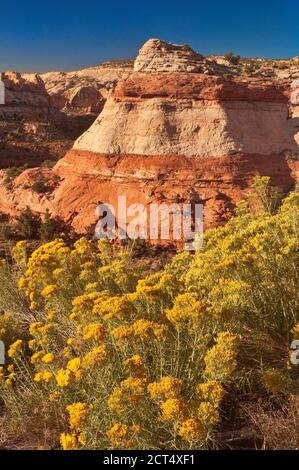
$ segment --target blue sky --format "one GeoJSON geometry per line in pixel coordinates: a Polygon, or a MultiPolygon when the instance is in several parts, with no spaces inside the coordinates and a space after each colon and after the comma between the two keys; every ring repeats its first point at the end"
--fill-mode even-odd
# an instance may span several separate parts
{"type": "Polygon", "coordinates": [[[243,56],[258,56],[280,58],[299,56],[299,0],[227,0],[179,0],[152,0],[148,1],[124,0],[88,0],[84,1],[70,0],[15,0],[11,2],[1,2],[0,11],[1,20],[0,33],[0,70],[12,69],[23,71],[70,70],[97,64],[105,60],[128,58],[134,57],[142,44],[150,37],[156,37],[175,43],[188,43],[196,50],[204,54],[222,54],[230,50],[243,56]]]}

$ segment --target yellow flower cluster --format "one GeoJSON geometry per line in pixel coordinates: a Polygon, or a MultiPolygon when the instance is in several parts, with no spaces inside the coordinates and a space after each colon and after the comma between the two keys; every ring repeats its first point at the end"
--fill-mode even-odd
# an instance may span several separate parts
{"type": "Polygon", "coordinates": [[[79,333],[82,329],[83,339],[83,340],[88,341],[93,340],[98,341],[102,340],[105,334],[105,329],[103,325],[99,323],[91,323],[93,324],[84,325],[83,327],[79,326],[79,333]]]}
{"type": "Polygon", "coordinates": [[[46,364],[50,364],[54,362],[55,358],[54,354],[52,353],[49,353],[45,354],[42,358],[42,362],[44,362],[46,364]]]}
{"type": "MultiPolygon", "coordinates": [[[[239,215],[231,219],[225,226],[207,231],[202,249],[193,254],[182,251],[168,261],[158,273],[150,274],[148,259],[140,258],[138,243],[123,248],[109,242],[98,243],[82,238],[73,244],[58,240],[42,245],[28,258],[26,243],[17,244],[12,267],[0,262],[0,277],[12,279],[12,290],[17,282],[21,295],[4,300],[5,292],[1,289],[1,302],[9,312],[0,316],[0,339],[8,345],[9,366],[0,369],[0,392],[10,425],[16,415],[20,423],[28,414],[28,403],[23,403],[24,390],[34,405],[37,417],[45,411],[45,400],[57,431],[62,449],[97,448],[164,448],[182,449],[207,448],[215,442],[214,434],[222,418],[222,401],[225,393],[239,397],[249,386],[245,379],[240,388],[241,373],[260,378],[266,390],[273,395],[289,395],[295,388],[294,370],[272,370],[273,358],[269,361],[269,346],[283,338],[281,348],[276,348],[277,363],[283,364],[284,345],[291,338],[299,339],[298,296],[298,265],[299,192],[288,197],[277,211],[253,214],[248,205],[240,204],[239,215]],[[238,347],[244,336],[251,348],[238,347]],[[27,302],[33,312],[21,308],[27,302]],[[30,317],[35,319],[28,329],[27,324],[30,317]]],[[[45,433],[43,444],[45,448],[52,447],[45,433]]],[[[255,394],[266,396],[260,387],[255,394]]],[[[167,258],[160,256],[159,268],[167,258]]],[[[259,188],[260,194],[265,190],[263,181],[259,188]]]]}
{"type": "Polygon", "coordinates": [[[206,310],[204,302],[203,302],[198,299],[196,294],[190,293],[185,293],[177,296],[175,300],[174,305],[172,309],[166,309],[165,313],[167,318],[172,322],[177,325],[181,325],[185,323],[189,324],[191,322],[193,323],[198,321],[205,313],[206,310]]]}
{"type": "Polygon", "coordinates": [[[141,357],[141,356],[137,354],[123,361],[123,363],[130,371],[133,376],[142,377],[145,375],[145,366],[144,361],[141,357]]]}
{"type": "Polygon", "coordinates": [[[206,367],[204,373],[207,378],[224,384],[226,381],[230,380],[237,366],[238,339],[237,336],[227,332],[222,332],[217,336],[216,343],[207,353],[204,359],[206,367]]]}
{"type": "Polygon", "coordinates": [[[22,340],[18,339],[12,344],[10,346],[8,350],[8,356],[12,358],[17,356],[22,352],[23,342],[22,340]]]}
{"type": "Polygon", "coordinates": [[[134,440],[138,435],[141,431],[140,425],[133,425],[129,426],[125,424],[120,423],[116,423],[107,431],[107,435],[112,445],[117,448],[123,448],[128,449],[132,448],[134,444],[134,440]]]}
{"type": "Polygon", "coordinates": [[[67,387],[71,382],[72,377],[71,376],[71,372],[68,370],[62,369],[62,368],[58,370],[56,374],[56,381],[59,387],[67,387]]]}
{"type": "Polygon", "coordinates": [[[174,377],[166,376],[168,377],[162,377],[159,382],[153,382],[148,385],[148,391],[150,395],[153,400],[163,400],[177,397],[180,393],[182,386],[182,380],[178,379],[174,377]]]}
{"type": "Polygon", "coordinates": [[[119,414],[126,410],[127,407],[133,404],[140,402],[145,396],[147,381],[146,377],[129,377],[121,382],[119,386],[114,389],[108,400],[108,406],[111,412],[119,413],[119,414]]]}
{"type": "Polygon", "coordinates": [[[161,417],[162,421],[173,422],[177,422],[181,421],[186,417],[187,413],[187,407],[183,399],[179,398],[170,398],[162,402],[160,406],[161,408],[162,413],[161,417]]]}
{"type": "Polygon", "coordinates": [[[193,418],[186,419],[188,420],[183,421],[179,429],[178,435],[184,440],[188,442],[193,442],[205,437],[205,430],[201,422],[202,421],[197,420],[193,418]]]}
{"type": "Polygon", "coordinates": [[[4,381],[5,385],[9,387],[12,387],[15,381],[15,376],[16,376],[13,363],[12,365],[11,363],[7,368],[7,370],[8,374],[5,374],[5,369],[1,365],[0,370],[0,381],[4,381]]]}
{"type": "Polygon", "coordinates": [[[167,329],[165,325],[154,322],[144,319],[140,319],[130,325],[121,326],[114,329],[111,332],[115,339],[120,341],[127,338],[133,337],[138,337],[142,339],[163,339],[166,333],[167,329]]]}
{"type": "Polygon", "coordinates": [[[53,374],[52,372],[48,370],[44,370],[44,371],[39,372],[35,374],[34,381],[37,382],[48,382],[53,378],[53,374]]]}
{"type": "Polygon", "coordinates": [[[78,448],[78,441],[77,437],[75,433],[67,434],[69,433],[62,433],[60,436],[60,443],[63,450],[77,450],[78,448]]]}
{"type": "Polygon", "coordinates": [[[69,414],[69,424],[71,429],[75,429],[77,430],[81,429],[82,425],[86,420],[88,416],[88,414],[92,406],[86,403],[78,402],[74,403],[67,406],[67,410],[69,414]]]}
{"type": "Polygon", "coordinates": [[[213,380],[208,382],[200,384],[197,387],[197,393],[200,399],[214,403],[220,403],[224,395],[224,391],[223,386],[219,383],[213,380]]]}
{"type": "Polygon", "coordinates": [[[41,292],[41,296],[47,298],[51,297],[56,291],[57,293],[57,286],[55,285],[47,285],[41,292]]]}

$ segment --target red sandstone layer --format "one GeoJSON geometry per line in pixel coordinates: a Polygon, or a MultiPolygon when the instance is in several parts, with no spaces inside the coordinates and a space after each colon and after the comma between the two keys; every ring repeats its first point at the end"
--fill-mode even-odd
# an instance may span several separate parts
{"type": "Polygon", "coordinates": [[[287,191],[293,187],[299,175],[299,161],[287,161],[283,155],[246,155],[238,154],[231,157],[224,156],[203,159],[199,157],[169,156],[117,155],[107,155],[71,150],[56,166],[53,171],[36,169],[28,170],[15,180],[13,192],[9,192],[0,186],[0,210],[13,214],[17,213],[28,205],[34,210],[43,213],[47,207],[53,213],[72,225],[79,233],[91,230],[96,221],[95,210],[98,202],[112,204],[117,211],[118,196],[126,196],[128,205],[138,203],[147,206],[153,202],[170,204],[178,200],[187,204],[190,200],[190,193],[197,194],[204,205],[204,229],[224,223],[233,213],[235,204],[246,196],[250,188],[253,176],[258,175],[269,175],[273,184],[287,191]],[[51,179],[53,174],[57,174],[63,179],[58,187],[49,194],[43,195],[33,194],[30,188],[33,182],[41,176],[51,179]]]}
{"type": "Polygon", "coordinates": [[[225,79],[219,76],[209,76],[193,73],[163,73],[151,74],[145,73],[135,73],[118,83],[114,93],[115,98],[119,99],[128,98],[139,98],[143,99],[154,98],[188,99],[199,100],[234,101],[239,101],[280,102],[287,103],[290,93],[290,80],[284,80],[270,81],[251,78],[252,79],[236,78],[233,80],[225,79]]]}

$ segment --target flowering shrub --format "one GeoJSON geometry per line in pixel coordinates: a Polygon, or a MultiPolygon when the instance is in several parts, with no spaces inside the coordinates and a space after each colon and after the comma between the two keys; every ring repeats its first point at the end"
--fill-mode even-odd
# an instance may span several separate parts
{"type": "Polygon", "coordinates": [[[0,391],[5,405],[7,425],[23,434],[38,429],[36,440],[46,448],[81,449],[133,448],[142,449],[154,448],[161,449],[207,448],[215,445],[218,433],[226,419],[225,404],[231,397],[255,388],[256,393],[281,394],[284,377],[288,377],[288,392],[298,387],[298,381],[288,366],[288,341],[298,330],[299,281],[298,277],[299,255],[298,227],[299,221],[299,193],[289,194],[275,214],[260,210],[253,215],[244,204],[239,207],[238,215],[224,226],[207,232],[203,249],[194,255],[184,252],[179,253],[160,272],[149,275],[138,266],[128,250],[115,251],[108,243],[100,242],[97,246],[83,237],[72,246],[59,239],[42,245],[28,257],[25,242],[17,243],[13,253],[13,267],[1,263],[2,273],[11,272],[11,283],[18,286],[17,290],[23,310],[7,304],[5,316],[0,317],[0,338],[9,339],[8,364],[0,370],[0,391]],[[269,345],[280,340],[279,352],[269,356],[269,345]],[[33,402],[36,416],[31,416],[33,402]]]}

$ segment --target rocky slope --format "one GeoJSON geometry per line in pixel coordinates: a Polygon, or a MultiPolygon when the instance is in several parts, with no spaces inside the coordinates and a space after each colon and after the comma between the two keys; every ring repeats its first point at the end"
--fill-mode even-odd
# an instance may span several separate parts
{"type": "Polygon", "coordinates": [[[78,71],[68,72],[50,72],[42,74],[41,77],[45,84],[46,89],[50,95],[53,105],[68,112],[73,112],[77,113],[81,110],[83,113],[89,111],[97,114],[102,110],[109,91],[121,78],[125,78],[132,72],[133,66],[133,61],[128,60],[126,61],[113,61],[104,63],[98,66],[86,68],[78,71]]]}
{"type": "Polygon", "coordinates": [[[27,205],[39,212],[44,212],[46,208],[81,232],[88,231],[95,222],[95,208],[98,201],[112,204],[117,210],[117,195],[127,196],[127,204],[141,203],[147,206],[153,202],[187,202],[202,201],[204,205],[205,228],[224,223],[233,212],[236,202],[243,198],[250,189],[253,175],[270,175],[273,183],[287,192],[298,180],[299,162],[299,118],[298,107],[290,102],[292,80],[290,76],[284,78],[240,75],[232,71],[228,77],[224,66],[194,53],[185,47],[173,46],[151,39],[141,50],[135,62],[134,72],[124,77],[110,90],[102,112],[91,127],[76,141],[73,147],[53,169],[38,169],[27,170],[14,181],[13,191],[8,191],[3,184],[0,188],[0,210],[14,215],[27,205]],[[50,180],[57,174],[62,181],[48,193],[41,196],[31,191],[32,184],[39,178],[50,180]]]}
{"type": "Polygon", "coordinates": [[[27,165],[32,166],[40,165],[43,161],[55,161],[64,155],[78,136],[90,126],[102,109],[109,91],[121,76],[127,76],[134,64],[129,61],[116,61],[74,72],[53,72],[41,75],[24,73],[10,72],[1,73],[0,79],[4,83],[5,91],[5,105],[0,105],[0,167],[7,167],[27,165]]]}

